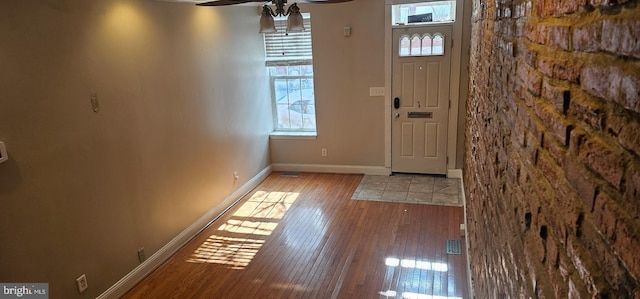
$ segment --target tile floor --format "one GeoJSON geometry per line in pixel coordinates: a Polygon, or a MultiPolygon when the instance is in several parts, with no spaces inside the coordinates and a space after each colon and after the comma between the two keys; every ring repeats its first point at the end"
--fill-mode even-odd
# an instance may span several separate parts
{"type": "Polygon", "coordinates": [[[463,205],[460,179],[425,175],[413,175],[396,174],[389,176],[365,175],[358,186],[351,199],[358,200],[385,201],[410,203],[455,206],[461,206],[463,205]]]}

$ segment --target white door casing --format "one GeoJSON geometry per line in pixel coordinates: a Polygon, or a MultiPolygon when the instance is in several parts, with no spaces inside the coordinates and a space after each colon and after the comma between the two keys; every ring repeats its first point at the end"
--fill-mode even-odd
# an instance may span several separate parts
{"type": "Polygon", "coordinates": [[[447,174],[447,153],[450,92],[451,47],[452,25],[446,25],[430,26],[399,28],[393,29],[392,38],[393,47],[392,51],[391,126],[391,144],[392,172],[447,174]],[[405,47],[401,56],[401,42],[403,38],[414,45],[408,51],[405,47]],[[442,38],[442,48],[438,47],[437,37],[442,38]],[[395,98],[399,99],[399,107],[395,108],[395,98]],[[420,43],[420,47],[415,47],[416,43],[420,43]]]}

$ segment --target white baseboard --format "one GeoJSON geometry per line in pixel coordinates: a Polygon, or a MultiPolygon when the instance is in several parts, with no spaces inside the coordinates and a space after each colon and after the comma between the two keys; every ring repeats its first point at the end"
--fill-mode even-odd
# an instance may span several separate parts
{"type": "Polygon", "coordinates": [[[462,180],[463,176],[463,174],[462,169],[448,169],[447,172],[447,177],[450,178],[458,178],[462,180]]]}
{"type": "Polygon", "coordinates": [[[456,169],[460,171],[459,172],[461,182],[462,194],[463,205],[464,211],[464,215],[465,235],[464,233],[465,240],[467,259],[467,273],[469,293],[471,299],[475,297],[474,293],[473,284],[471,276],[470,256],[469,237],[469,233],[467,218],[467,205],[464,183],[463,174],[461,169],[456,169]]]}
{"type": "Polygon", "coordinates": [[[276,171],[304,172],[323,173],[336,173],[355,174],[378,175],[391,175],[391,169],[381,166],[369,166],[347,165],[335,165],[313,164],[272,164],[273,170],[276,171]]]}
{"type": "Polygon", "coordinates": [[[159,250],[100,295],[96,299],[119,298],[122,296],[158,267],[171,257],[178,250],[215,220],[223,214],[266,178],[272,171],[272,166],[268,166],[250,180],[224,199],[222,202],[210,210],[159,250]]]}

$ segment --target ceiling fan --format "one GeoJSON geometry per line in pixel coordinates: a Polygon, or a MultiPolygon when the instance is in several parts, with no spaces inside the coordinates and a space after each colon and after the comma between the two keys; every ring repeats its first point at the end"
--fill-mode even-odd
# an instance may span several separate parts
{"type": "MultiPolygon", "coordinates": [[[[207,2],[199,3],[195,5],[202,6],[220,6],[240,4],[254,2],[272,2],[276,7],[275,11],[265,4],[261,15],[260,24],[260,33],[270,33],[277,32],[273,17],[282,16],[287,16],[287,32],[297,32],[305,30],[301,13],[297,3],[291,4],[285,11],[285,5],[287,4],[287,0],[274,0],[270,1],[258,0],[215,0],[207,2]]],[[[354,0],[298,0],[298,2],[305,3],[315,3],[324,4],[349,2],[354,0]]]]}
{"type": "MultiPolygon", "coordinates": [[[[287,2],[287,0],[275,0],[271,1],[257,0],[215,0],[211,1],[195,4],[201,6],[217,6],[232,5],[245,3],[256,2],[271,2],[277,6],[284,6],[287,2]]],[[[349,2],[354,0],[298,0],[298,2],[305,3],[334,3],[349,2]]]]}

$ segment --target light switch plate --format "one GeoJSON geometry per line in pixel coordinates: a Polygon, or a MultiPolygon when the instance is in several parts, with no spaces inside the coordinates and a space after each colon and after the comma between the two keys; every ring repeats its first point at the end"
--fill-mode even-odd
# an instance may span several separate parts
{"type": "Polygon", "coordinates": [[[6,148],[4,142],[0,142],[0,163],[4,162],[8,160],[8,154],[6,150],[6,148]]]}

